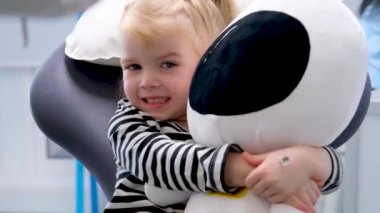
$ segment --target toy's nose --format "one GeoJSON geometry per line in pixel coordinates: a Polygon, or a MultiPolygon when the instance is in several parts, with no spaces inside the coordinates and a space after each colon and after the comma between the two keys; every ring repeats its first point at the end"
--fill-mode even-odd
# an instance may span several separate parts
{"type": "Polygon", "coordinates": [[[283,101],[297,86],[304,74],[309,60],[310,46],[308,33],[300,21],[284,13],[271,11],[261,11],[252,13],[241,19],[224,31],[206,52],[197,68],[193,82],[190,91],[190,104],[193,109],[202,114],[229,115],[236,115],[254,112],[283,101]]]}

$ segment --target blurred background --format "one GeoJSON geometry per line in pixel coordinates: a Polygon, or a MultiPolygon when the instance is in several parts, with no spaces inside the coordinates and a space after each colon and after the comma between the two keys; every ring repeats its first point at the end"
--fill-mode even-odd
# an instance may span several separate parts
{"type": "MultiPolygon", "coordinates": [[[[29,91],[33,77],[43,63],[58,46],[62,44],[75,25],[82,11],[96,0],[1,0],[0,5],[0,95],[1,99],[0,104],[0,212],[10,213],[14,212],[23,213],[44,212],[49,213],[62,212],[77,212],[78,202],[76,194],[78,185],[76,163],[74,158],[45,136],[36,125],[31,114],[29,98],[29,91]]],[[[371,188],[362,188],[380,180],[376,174],[370,173],[379,164],[375,162],[376,155],[364,153],[366,148],[360,148],[358,144],[365,146],[376,141],[380,122],[379,97],[374,95],[370,112],[361,129],[355,136],[350,151],[345,147],[339,149],[344,159],[349,154],[352,163],[346,163],[345,172],[345,182],[339,191],[321,199],[318,208],[322,213],[337,212],[377,212],[375,211],[361,211],[361,209],[371,209],[376,208],[376,195],[365,193],[371,188]],[[361,168],[360,163],[366,164],[361,168]]],[[[84,170],[83,179],[84,183],[83,203],[85,212],[92,212],[91,205],[89,175],[88,171],[84,170]]],[[[345,4],[357,15],[361,0],[345,0],[345,4]]],[[[97,201],[100,213],[105,204],[106,200],[102,192],[98,187],[97,201]]]]}
{"type": "MultiPolygon", "coordinates": [[[[0,95],[1,99],[0,103],[0,212],[45,212],[49,213],[58,212],[76,212],[77,173],[75,159],[57,145],[49,140],[37,127],[31,114],[29,95],[29,91],[33,77],[39,68],[50,55],[65,39],[72,30],[81,12],[94,1],[87,0],[75,1],[45,0],[5,0],[0,2],[0,95]]],[[[84,208],[86,212],[90,212],[89,177],[88,171],[84,170],[83,178],[84,190],[84,208]]],[[[99,210],[105,205],[105,199],[100,189],[98,190],[99,210]]]]}

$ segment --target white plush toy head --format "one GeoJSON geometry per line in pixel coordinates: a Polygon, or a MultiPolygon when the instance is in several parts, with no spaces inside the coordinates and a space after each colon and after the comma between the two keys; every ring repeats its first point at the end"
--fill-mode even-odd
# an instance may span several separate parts
{"type": "Polygon", "coordinates": [[[198,66],[191,85],[188,108],[188,119],[190,131],[196,142],[217,146],[227,143],[237,143],[244,149],[253,153],[264,152],[296,144],[305,144],[319,146],[333,143],[337,147],[350,138],[360,125],[368,107],[370,88],[367,77],[367,49],[364,34],[356,18],[340,0],[258,0],[251,4],[219,37],[206,52],[198,66]]]}

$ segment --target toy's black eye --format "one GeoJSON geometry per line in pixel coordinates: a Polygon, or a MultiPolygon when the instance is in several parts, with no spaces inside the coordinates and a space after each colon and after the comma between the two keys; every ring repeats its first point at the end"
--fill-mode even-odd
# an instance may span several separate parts
{"type": "Polygon", "coordinates": [[[221,34],[206,52],[196,70],[190,90],[190,104],[193,109],[202,114],[229,115],[236,115],[254,112],[283,101],[296,88],[304,74],[309,61],[310,45],[308,33],[302,23],[296,19],[284,13],[272,11],[259,11],[248,15],[232,25],[221,34]]]}

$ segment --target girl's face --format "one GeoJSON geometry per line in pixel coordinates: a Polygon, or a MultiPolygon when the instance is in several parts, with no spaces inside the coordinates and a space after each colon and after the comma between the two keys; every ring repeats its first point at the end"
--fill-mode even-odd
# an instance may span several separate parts
{"type": "Polygon", "coordinates": [[[196,51],[191,41],[184,36],[167,36],[163,38],[158,38],[146,45],[141,40],[126,34],[124,38],[124,53],[121,61],[123,69],[124,93],[132,104],[141,110],[148,113],[157,120],[172,120],[181,124],[186,124],[186,111],[188,95],[191,80],[200,56],[196,51]]]}

